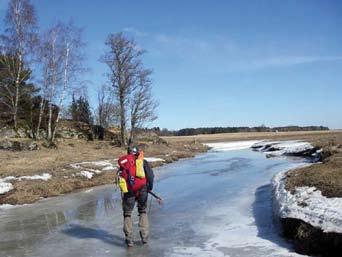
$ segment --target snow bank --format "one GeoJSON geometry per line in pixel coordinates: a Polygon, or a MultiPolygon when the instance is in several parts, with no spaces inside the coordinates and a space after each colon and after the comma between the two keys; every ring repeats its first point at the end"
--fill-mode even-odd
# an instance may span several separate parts
{"type": "Polygon", "coordinates": [[[230,151],[234,150],[247,149],[251,147],[255,144],[261,141],[255,141],[249,140],[251,141],[243,141],[229,142],[211,143],[206,143],[205,145],[211,148],[212,148],[213,151],[221,152],[230,151]]]}
{"type": "Polygon", "coordinates": [[[42,175],[24,176],[23,176],[18,177],[10,176],[0,179],[0,194],[4,194],[12,190],[13,189],[13,185],[8,181],[13,181],[18,180],[16,181],[29,180],[42,180],[46,181],[50,179],[52,177],[51,175],[47,173],[43,173],[42,175]]]}
{"type": "Polygon", "coordinates": [[[251,148],[255,150],[264,152],[268,155],[271,156],[292,155],[310,155],[315,156],[317,153],[316,149],[309,143],[296,140],[291,140],[293,141],[264,141],[258,142],[252,145],[251,148]]]}
{"type": "Polygon", "coordinates": [[[292,218],[299,219],[321,229],[325,232],[333,232],[342,233],[342,198],[329,198],[322,196],[321,191],[316,189],[315,187],[298,187],[293,194],[286,190],[285,187],[286,172],[281,172],[274,177],[272,181],[276,203],[275,204],[275,212],[282,218],[292,218]]]}

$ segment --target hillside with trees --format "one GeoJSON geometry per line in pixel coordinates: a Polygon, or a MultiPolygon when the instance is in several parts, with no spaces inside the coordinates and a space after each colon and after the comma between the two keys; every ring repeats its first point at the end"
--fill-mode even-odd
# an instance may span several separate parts
{"type": "MultiPolygon", "coordinates": [[[[113,127],[119,128],[120,139],[118,143],[123,146],[129,142],[133,142],[138,130],[157,118],[156,111],[158,104],[152,94],[152,71],[144,66],[142,56],[145,51],[137,47],[137,43],[131,38],[122,33],[110,33],[105,43],[107,50],[99,59],[108,66],[107,75],[108,83],[96,89],[98,94],[98,102],[96,107],[90,105],[82,76],[87,70],[85,66],[85,44],[82,29],[70,21],[55,21],[44,31],[40,29],[35,8],[30,0],[10,0],[3,24],[4,29],[0,37],[0,128],[5,128],[23,131],[30,138],[37,140],[45,140],[50,144],[55,145],[56,139],[61,136],[61,120],[87,124],[94,133],[113,127]]],[[[91,138],[99,136],[94,134],[91,138]]]]}

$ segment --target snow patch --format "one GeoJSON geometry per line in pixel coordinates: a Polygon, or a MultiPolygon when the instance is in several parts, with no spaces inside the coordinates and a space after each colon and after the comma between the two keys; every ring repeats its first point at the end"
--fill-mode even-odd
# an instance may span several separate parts
{"type": "Polygon", "coordinates": [[[110,160],[96,161],[92,161],[82,162],[78,163],[70,164],[70,168],[71,167],[75,169],[83,169],[87,167],[83,167],[88,165],[95,166],[101,168],[101,170],[87,169],[94,172],[98,174],[102,172],[101,171],[115,171],[117,168],[114,166],[113,166],[112,162],[116,162],[116,159],[115,159],[111,161],[110,160]]]}
{"type": "Polygon", "coordinates": [[[47,173],[43,173],[42,175],[24,176],[16,177],[12,176],[8,176],[4,178],[0,179],[0,194],[4,194],[14,189],[13,185],[8,181],[13,181],[18,180],[16,181],[29,180],[42,180],[46,181],[50,179],[51,177],[51,175],[47,173]]]}
{"type": "Polygon", "coordinates": [[[84,170],[76,174],[77,175],[85,177],[88,179],[91,179],[93,177],[94,173],[91,172],[86,170],[84,170]]]}
{"type": "Polygon", "coordinates": [[[0,194],[4,194],[12,190],[13,189],[13,185],[11,183],[5,182],[0,181],[0,194]]]}
{"type": "Polygon", "coordinates": [[[42,175],[24,176],[22,176],[18,178],[16,179],[20,181],[23,180],[41,180],[45,181],[49,180],[52,176],[51,175],[47,173],[43,173],[42,175]]]}
{"type": "Polygon", "coordinates": [[[149,162],[165,162],[165,160],[161,158],[153,157],[145,157],[144,159],[149,162]]]}
{"type": "Polygon", "coordinates": [[[342,233],[342,198],[328,198],[322,195],[321,191],[313,187],[297,187],[293,194],[285,189],[286,173],[285,171],[275,175],[272,181],[276,203],[275,208],[275,212],[282,218],[292,218],[299,219],[321,229],[325,232],[333,232],[342,233]]]}
{"type": "Polygon", "coordinates": [[[205,145],[210,147],[213,151],[220,152],[230,151],[237,150],[247,149],[251,147],[255,144],[261,141],[250,140],[248,141],[241,141],[229,142],[211,143],[206,143],[205,145]]]}

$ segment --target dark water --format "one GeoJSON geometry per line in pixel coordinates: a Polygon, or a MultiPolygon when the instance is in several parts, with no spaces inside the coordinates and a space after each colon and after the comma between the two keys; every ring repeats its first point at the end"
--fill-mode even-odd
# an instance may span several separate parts
{"type": "MultiPolygon", "coordinates": [[[[277,227],[273,225],[272,214],[270,180],[276,172],[298,166],[301,161],[282,159],[266,159],[262,154],[246,150],[224,152],[211,152],[156,169],[155,172],[159,178],[154,191],[163,196],[166,204],[159,206],[155,200],[149,201],[149,211],[151,235],[149,245],[143,247],[139,242],[138,232],[136,228],[136,245],[131,249],[125,248],[122,230],[122,219],[120,193],[112,186],[105,186],[61,197],[45,200],[36,204],[4,210],[0,210],[0,256],[33,256],[37,257],[88,256],[98,257],[105,256],[297,256],[292,250],[289,244],[279,237],[277,227]]],[[[137,228],[137,218],[134,226],[137,228]]]]}

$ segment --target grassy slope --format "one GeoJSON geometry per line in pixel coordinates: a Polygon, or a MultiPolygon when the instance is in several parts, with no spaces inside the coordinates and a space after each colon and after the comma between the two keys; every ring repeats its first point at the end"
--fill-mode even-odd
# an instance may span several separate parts
{"type": "MultiPolygon", "coordinates": [[[[52,179],[47,181],[35,180],[26,180],[13,182],[14,190],[11,191],[4,195],[0,195],[0,204],[6,203],[15,204],[31,203],[36,201],[43,197],[55,196],[71,192],[78,189],[100,185],[113,183],[115,179],[115,172],[104,172],[95,176],[91,179],[73,176],[77,171],[68,164],[86,161],[112,160],[115,165],[114,159],[125,153],[125,149],[112,146],[110,142],[102,141],[91,141],[67,139],[58,144],[58,149],[50,149],[42,148],[37,151],[12,152],[8,151],[0,150],[0,159],[1,163],[0,178],[8,176],[18,176],[48,173],[52,174],[52,179]]],[[[182,158],[193,157],[196,153],[206,151],[206,148],[200,144],[175,142],[167,145],[144,142],[141,146],[144,148],[146,158],[150,156],[164,158],[168,163],[182,158]]]]}

